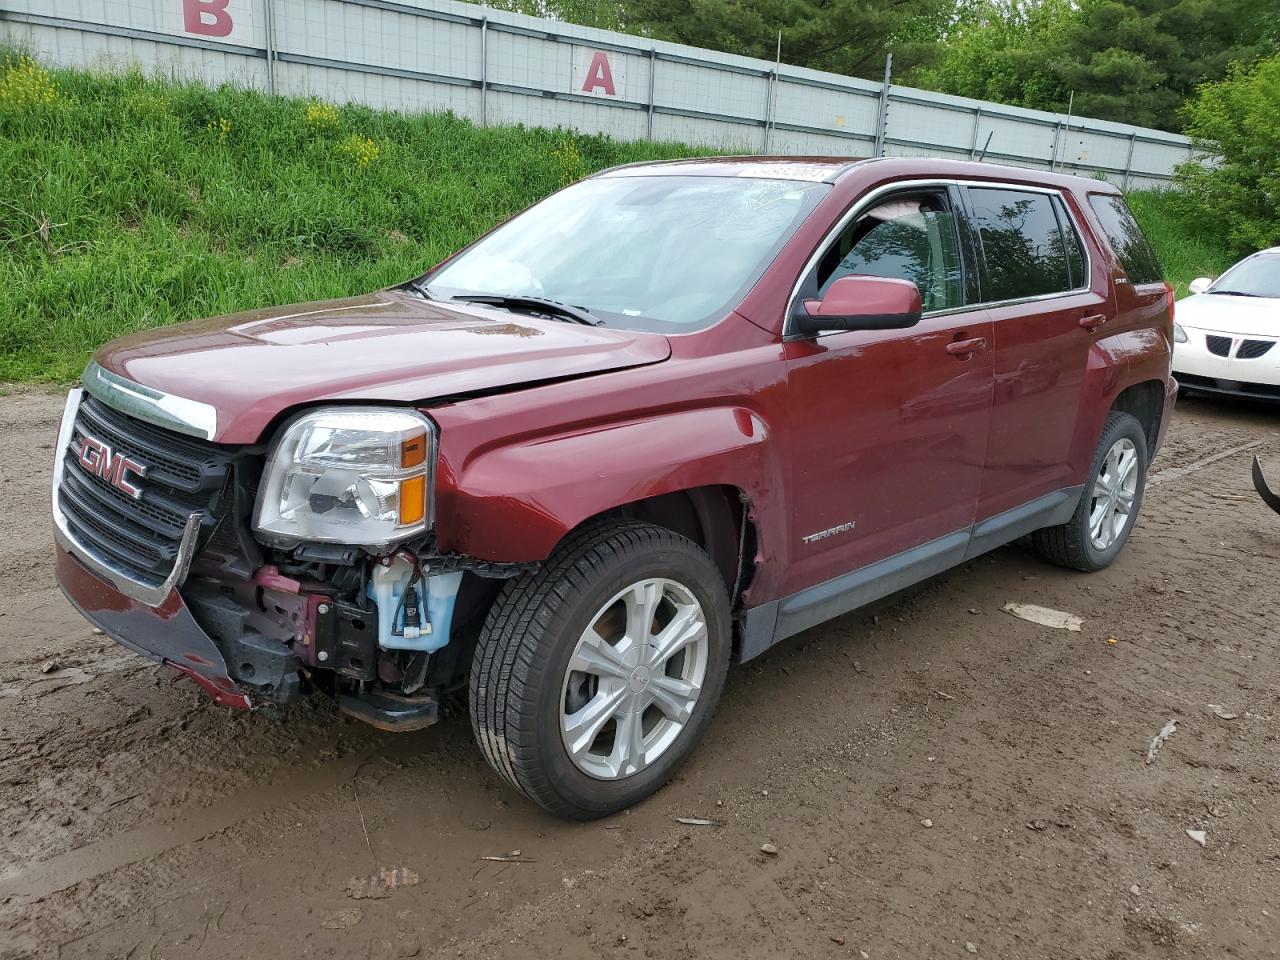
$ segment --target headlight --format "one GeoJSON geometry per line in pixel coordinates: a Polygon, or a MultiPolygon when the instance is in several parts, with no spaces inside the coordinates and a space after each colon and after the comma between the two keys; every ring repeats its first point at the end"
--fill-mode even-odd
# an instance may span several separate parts
{"type": "Polygon", "coordinates": [[[1182,326],[1175,322],[1173,326],[1174,343],[1184,343],[1188,342],[1188,337],[1182,326]]]}
{"type": "Polygon", "coordinates": [[[434,462],[435,433],[432,423],[419,413],[396,408],[321,408],[297,418],[284,432],[269,460],[258,497],[254,529],[274,541],[321,541],[375,547],[388,545],[427,529],[434,462]]]}

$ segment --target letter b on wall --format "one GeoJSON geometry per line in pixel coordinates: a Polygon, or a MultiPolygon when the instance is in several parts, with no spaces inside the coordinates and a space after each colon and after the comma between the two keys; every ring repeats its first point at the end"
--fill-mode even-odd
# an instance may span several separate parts
{"type": "Polygon", "coordinates": [[[185,32],[215,37],[228,37],[234,28],[234,22],[227,10],[230,0],[183,0],[183,22],[185,32]]]}
{"type": "Polygon", "coordinates": [[[242,45],[253,45],[255,41],[252,22],[253,10],[258,0],[166,0],[169,11],[167,19],[170,32],[181,35],[199,37],[242,45]]]}

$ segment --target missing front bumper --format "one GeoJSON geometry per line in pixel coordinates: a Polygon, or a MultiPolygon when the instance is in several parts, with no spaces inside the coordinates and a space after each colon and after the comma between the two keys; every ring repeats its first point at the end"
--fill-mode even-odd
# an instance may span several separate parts
{"type": "Polygon", "coordinates": [[[248,710],[253,706],[250,695],[231,678],[222,652],[196,621],[176,589],[155,606],[125,595],[93,573],[68,551],[58,548],[56,558],[57,582],[66,597],[87,620],[123,646],[155,662],[167,664],[192,679],[221,705],[248,710]]]}

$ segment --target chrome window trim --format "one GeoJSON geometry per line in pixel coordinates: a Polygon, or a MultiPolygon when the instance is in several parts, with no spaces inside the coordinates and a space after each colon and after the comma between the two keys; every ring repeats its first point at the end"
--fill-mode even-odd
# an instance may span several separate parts
{"type": "Polygon", "coordinates": [[[95,398],[122,413],[175,432],[212,441],[217,436],[217,410],[211,405],[160,391],[132,381],[104,369],[95,361],[90,361],[82,377],[85,390],[95,398]]]}
{"type": "Polygon", "coordinates": [[[55,459],[53,467],[51,503],[56,543],[78,560],[94,574],[124,595],[153,608],[161,606],[178,585],[184,582],[195,551],[202,518],[200,513],[191,514],[186,521],[173,568],[163,582],[156,584],[137,580],[127,570],[98,556],[75,536],[60,505],[60,492],[63,479],[66,452],[72,440],[76,416],[85,391],[78,388],[69,391],[55,447],[55,459]]]}
{"type": "MultiPolygon", "coordinates": [[[[1061,189],[1008,182],[946,178],[924,178],[891,182],[876,188],[863,196],[846,212],[824,236],[806,262],[793,286],[784,317],[783,340],[799,336],[793,329],[792,313],[805,279],[815,267],[827,247],[856,217],[861,215],[887,193],[926,189],[967,188],[971,187],[1009,190],[1057,196],[1079,240],[1085,263],[1084,275],[1090,282],[1071,290],[998,301],[982,301],[953,308],[924,312],[923,319],[962,314],[975,311],[1073,296],[1092,290],[1092,259],[1077,219],[1066,200],[1061,189]]],[[[967,211],[960,214],[968,219],[967,211]]]]}

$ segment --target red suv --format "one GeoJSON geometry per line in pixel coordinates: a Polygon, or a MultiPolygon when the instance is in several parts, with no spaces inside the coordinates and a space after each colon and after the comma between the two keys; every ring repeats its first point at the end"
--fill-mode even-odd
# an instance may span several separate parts
{"type": "Polygon", "coordinates": [[[692,750],[709,722],[731,663],[752,659],[779,641],[1028,533],[1050,561],[1088,572],[1111,563],[1135,524],[1147,469],[1173,408],[1171,296],[1149,247],[1117,191],[1103,182],[951,160],[724,159],[627,166],[596,175],[538,203],[412,282],[357,298],[248,312],[134,335],[103,347],[68,400],[57,445],[53,498],[61,588],[88,619],[129,648],[183,672],[223,704],[249,709],[323,691],[345,712],[392,731],[429,725],[445,692],[466,687],[476,740],[493,767],[521,792],[557,815],[587,819],[621,809],[660,787],[692,750]]]}

